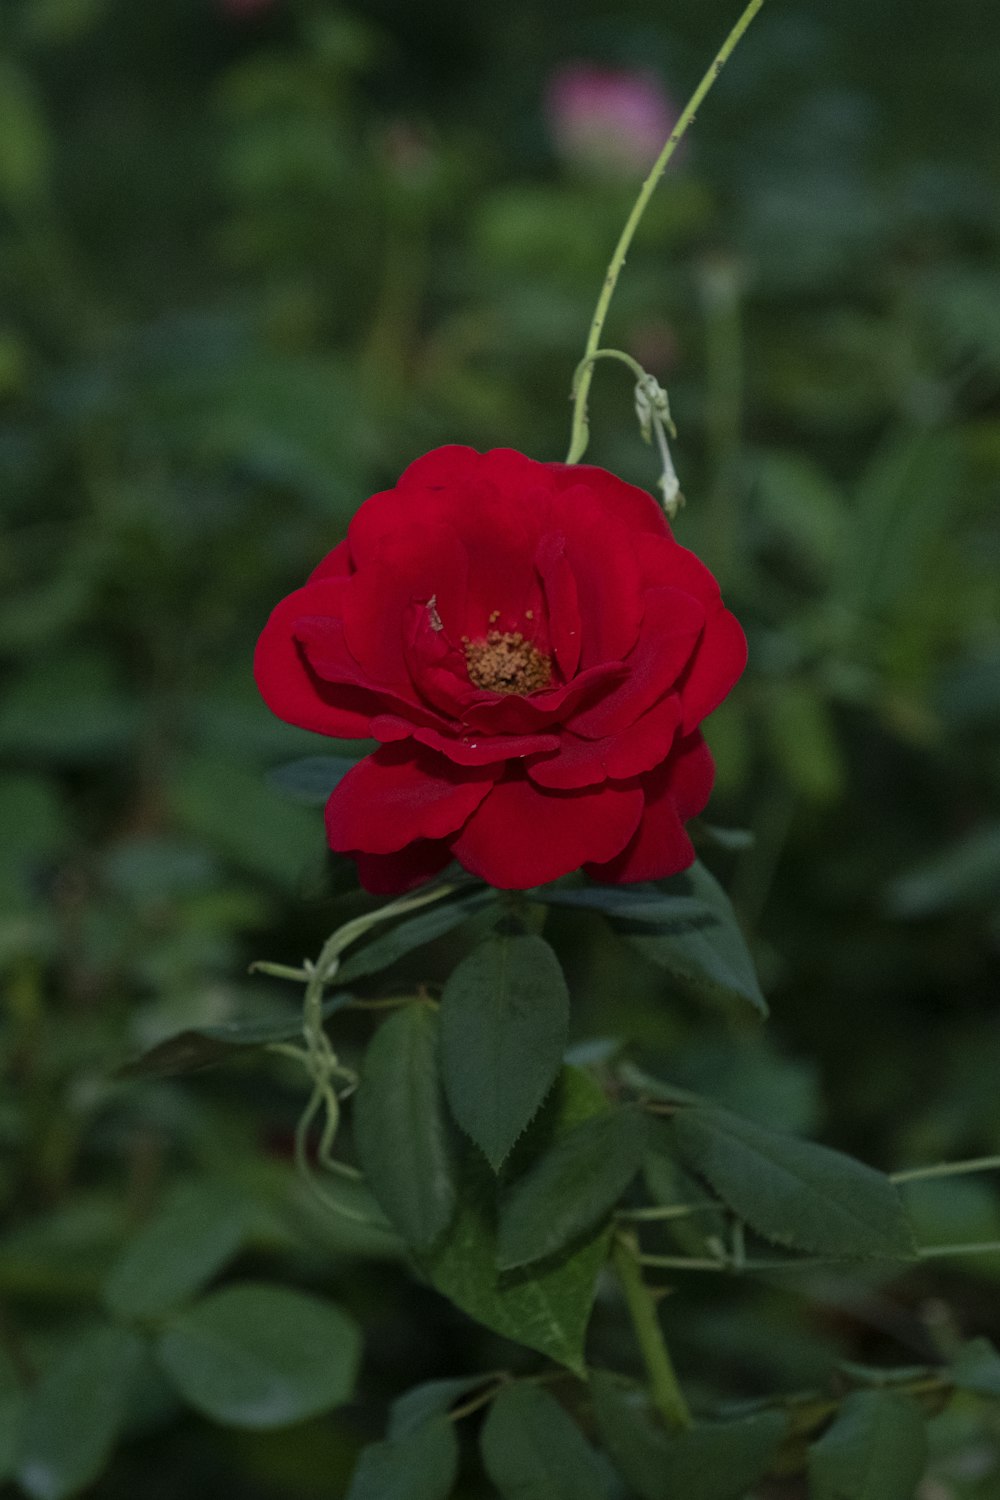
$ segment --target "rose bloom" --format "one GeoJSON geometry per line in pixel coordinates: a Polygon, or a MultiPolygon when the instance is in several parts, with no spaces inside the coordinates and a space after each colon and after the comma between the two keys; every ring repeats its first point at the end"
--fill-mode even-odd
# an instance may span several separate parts
{"type": "Polygon", "coordinates": [[[612,69],[575,61],[562,66],[552,75],[545,93],[545,111],[552,140],[559,154],[571,163],[602,173],[644,172],[652,166],[676,122],[679,113],[654,73],[648,70],[612,69]]]}
{"type": "Polygon", "coordinates": [[[715,768],[698,726],[732,688],[746,664],[746,640],[709,570],[676,540],[653,497],[597,467],[537,462],[513,450],[446,446],[410,465],[394,489],[374,495],[358,509],[345,539],[272,614],[256,647],[255,676],[262,695],[278,717],[331,737],[373,737],[382,744],[341,779],[326,807],[330,847],[355,858],[361,883],[373,893],[400,892],[434,875],[452,859],[497,888],[529,888],[583,867],[595,880],[614,883],[656,879],[682,871],[695,858],[683,821],[703,811],[715,768]]]}

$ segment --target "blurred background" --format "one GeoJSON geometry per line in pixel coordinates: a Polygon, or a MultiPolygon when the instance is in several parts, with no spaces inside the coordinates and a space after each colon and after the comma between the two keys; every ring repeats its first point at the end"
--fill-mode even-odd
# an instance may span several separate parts
{"type": "MultiPolygon", "coordinates": [[[[277,1435],[238,1434],[179,1413],[152,1387],[94,1496],[341,1495],[359,1445],[379,1433],[386,1398],[416,1380],[490,1366],[507,1357],[374,1245],[327,1222],[291,1187],[289,1137],[302,1103],[302,1079],[259,1058],[191,1079],[119,1080],[115,1067],[174,1031],[291,1007],[287,987],[245,976],[252,957],[298,962],[355,908],[350,872],[325,857],[320,810],[285,800],[266,772],[325,744],[272,719],[254,693],[251,651],[270,609],[342,535],[354,508],[426,448],[453,441],[562,459],[569,437],[569,385],[610,251],[645,169],[736,13],[732,0],[512,0],[492,7],[465,0],[2,0],[0,64],[0,981],[5,997],[0,1070],[0,1397],[91,1315],[106,1267],[167,1186],[192,1173],[232,1182],[254,1210],[239,1252],[241,1270],[335,1292],[368,1326],[361,1401],[327,1419],[277,1435]]],[[[680,435],[674,452],[687,502],[676,532],[714,567],[751,640],[748,675],[708,727],[719,770],[710,820],[754,839],[703,835],[702,853],[729,889],[753,942],[774,1014],[767,1030],[674,1001],[653,970],[628,983],[604,935],[567,916],[579,1036],[624,1035],[665,1056],[676,1080],[891,1167],[1000,1150],[997,950],[1000,942],[1000,10],[985,2],[768,0],[656,195],[623,277],[606,334],[668,385],[680,435]]],[[[939,1262],[886,1287],[825,1281],[799,1294],[694,1288],[671,1313],[680,1362],[705,1391],[745,1395],[819,1382],[837,1355],[911,1363],[964,1332],[1000,1334],[1000,1257],[939,1262]]],[[[657,470],[635,427],[628,374],[607,362],[595,373],[591,459],[651,489],[657,470]]],[[[968,1178],[911,1193],[923,1241],[1000,1240],[1000,1198],[988,1178],[968,1178]]],[[[943,1428],[933,1500],[1000,1495],[999,1451],[955,1422],[943,1428]]],[[[446,974],[454,954],[446,940],[385,984],[446,974]]]]}

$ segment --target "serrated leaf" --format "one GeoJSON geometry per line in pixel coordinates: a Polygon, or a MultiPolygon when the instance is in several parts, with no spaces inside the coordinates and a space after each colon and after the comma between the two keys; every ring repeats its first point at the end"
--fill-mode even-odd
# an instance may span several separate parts
{"type": "Polygon", "coordinates": [[[356,951],[352,950],[339,967],[337,973],[338,982],[348,983],[386,969],[410,952],[426,945],[459,926],[496,899],[492,890],[477,890],[451,901],[443,901],[384,932],[356,951]]]}
{"type": "Polygon", "coordinates": [[[779,1133],[715,1106],[695,1106],[679,1110],[673,1121],[673,1139],[684,1163],[708,1182],[721,1199],[753,1230],[775,1243],[811,1253],[843,1257],[908,1259],[915,1253],[912,1235],[897,1189],[884,1174],[840,1152],[779,1133]]]}
{"type": "Polygon", "coordinates": [[[686,1431],[668,1432],[654,1421],[644,1394],[616,1375],[595,1370],[591,1382],[598,1425],[603,1441],[628,1483],[643,1500],[662,1500],[668,1496],[686,1500],[741,1500],[747,1489],[763,1476],[774,1457],[787,1429],[786,1419],[780,1412],[766,1411],[733,1420],[700,1423],[686,1431]]]}
{"type": "Polygon", "coordinates": [[[352,1392],[360,1354],[360,1334],[353,1320],[331,1303],[284,1287],[249,1283],[230,1286],[205,1298],[171,1320],[157,1345],[157,1355],[165,1373],[181,1395],[197,1410],[219,1422],[246,1428],[274,1428],[305,1420],[347,1400],[352,1392]]]}
{"type": "MultiPolygon", "coordinates": [[[[501,1274],[496,1267],[497,1182],[483,1161],[470,1150],[464,1163],[458,1213],[444,1241],[424,1263],[434,1286],[467,1314],[503,1336],[537,1350],[582,1375],[584,1341],[599,1274],[608,1254],[609,1234],[604,1230],[570,1254],[527,1270],[501,1274]]],[[[600,1089],[586,1075],[567,1067],[550,1105],[555,1136],[606,1107],[600,1089]]]]}
{"type": "Polygon", "coordinates": [[[380,1027],[366,1053],[354,1109],[354,1131],[361,1164],[371,1190],[390,1221],[410,1244],[421,1250],[429,1249],[449,1225],[456,1207],[455,1166],[438,1065],[438,1016],[428,1005],[414,1004],[403,1007],[380,1027]]]}
{"type": "Polygon", "coordinates": [[[910,1398],[887,1391],[858,1391],[845,1398],[835,1421],[809,1452],[808,1469],[811,1500],[912,1500],[927,1462],[926,1423],[920,1408],[910,1398]]]}
{"type": "Polygon", "coordinates": [[[769,1011],[759,985],[756,970],[728,897],[707,869],[698,860],[686,872],[659,884],[663,895],[698,903],[709,915],[702,922],[691,921],[684,931],[658,930],[618,918],[613,924],[630,945],[647,959],[696,991],[717,998],[746,1000],[764,1017],[769,1011]]]}
{"type": "Polygon", "coordinates": [[[71,1343],[31,1389],[25,1404],[17,1479],[33,1500],[61,1500],[87,1487],[103,1470],[127,1417],[131,1391],[142,1362],[148,1357],[145,1343],[130,1331],[108,1325],[89,1330],[71,1343]]]}
{"type": "Polygon", "coordinates": [[[308,806],[324,806],[341,779],[357,764],[356,759],[334,756],[309,756],[298,759],[273,768],[267,772],[266,780],[270,785],[290,799],[308,806]]]}
{"type": "Polygon", "coordinates": [[[157,1214],[136,1233],[112,1268],[104,1284],[103,1295],[107,1307],[119,1317],[143,1319],[159,1317],[175,1308],[199,1291],[236,1254],[245,1239],[248,1224],[244,1197],[223,1180],[181,1182],[167,1197],[157,1214]]]}
{"type": "MultiPolygon", "coordinates": [[[[123,1078],[172,1076],[218,1065],[245,1049],[298,1040],[302,1034],[301,1009],[290,1007],[287,1018],[263,1019],[258,1017],[239,1019],[204,1027],[190,1028],[166,1038],[119,1070],[118,1076],[123,1078]]],[[[350,1002],[353,997],[347,993],[333,995],[323,1003],[322,1013],[326,1019],[350,1002]]]]}
{"type": "Polygon", "coordinates": [[[1000,1356],[991,1341],[984,1337],[977,1337],[965,1343],[953,1361],[950,1370],[951,1378],[958,1389],[988,1397],[1000,1397],[1000,1356]]]}
{"type": "Polygon", "coordinates": [[[501,1269],[511,1269],[556,1254],[595,1227],[611,1210],[639,1169],[645,1139],[642,1115],[635,1109],[621,1108],[586,1121],[559,1139],[524,1176],[516,1181],[501,1201],[497,1261],[501,1269]]]}
{"type": "Polygon", "coordinates": [[[480,1445],[486,1472],[504,1500],[607,1500],[608,1492],[596,1454],[571,1418],[553,1397],[536,1386],[515,1384],[500,1392],[492,1404],[481,1434],[480,1445]]]}
{"type": "Polygon", "coordinates": [[[443,1417],[438,1417],[401,1435],[370,1445],[363,1450],[353,1475],[346,1500],[447,1500],[457,1477],[459,1454],[458,1443],[453,1424],[443,1417]]]}
{"type": "Polygon", "coordinates": [[[446,1094],[454,1117],[497,1170],[542,1103],[558,1073],[566,1043],[569,1017],[569,996],[559,963],[550,946],[536,935],[499,933],[482,944],[458,965],[446,984],[441,1004],[442,1069],[446,1094]]]}

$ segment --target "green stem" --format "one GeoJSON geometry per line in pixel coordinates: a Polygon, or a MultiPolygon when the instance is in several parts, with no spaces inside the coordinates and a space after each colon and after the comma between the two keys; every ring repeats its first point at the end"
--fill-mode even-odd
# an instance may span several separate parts
{"type": "Polygon", "coordinates": [[[613,1264],[622,1286],[626,1302],[650,1381],[650,1390],[653,1402],[670,1430],[682,1430],[692,1426],[692,1417],[681,1389],[659,1323],[656,1302],[643,1281],[635,1241],[628,1236],[617,1235],[612,1253],[613,1264]]]}
{"type": "Polygon", "coordinates": [[[682,113],[649,174],[645,180],[613,253],[593,315],[582,364],[582,373],[573,393],[574,405],[570,446],[566,463],[578,463],[586,451],[589,437],[587,402],[593,374],[593,358],[599,347],[609,307],[634,236],[650,199],[678,145],[695,119],[697,111],[722,69],[763,4],[765,0],[750,0],[717,54],[682,113]]]}
{"type": "Polygon", "coordinates": [[[1000,1156],[990,1156],[909,1169],[891,1174],[891,1180],[897,1184],[912,1181],[967,1174],[1000,1169],[1000,1156]]]}

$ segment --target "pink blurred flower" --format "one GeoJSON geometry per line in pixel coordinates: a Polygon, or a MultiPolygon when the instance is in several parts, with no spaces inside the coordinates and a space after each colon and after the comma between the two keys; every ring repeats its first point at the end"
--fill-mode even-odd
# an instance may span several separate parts
{"type": "Polygon", "coordinates": [[[654,72],[647,70],[606,68],[583,62],[569,62],[551,75],[545,94],[545,110],[552,139],[558,153],[574,165],[603,174],[642,173],[651,167],[680,114],[654,72]]]}

